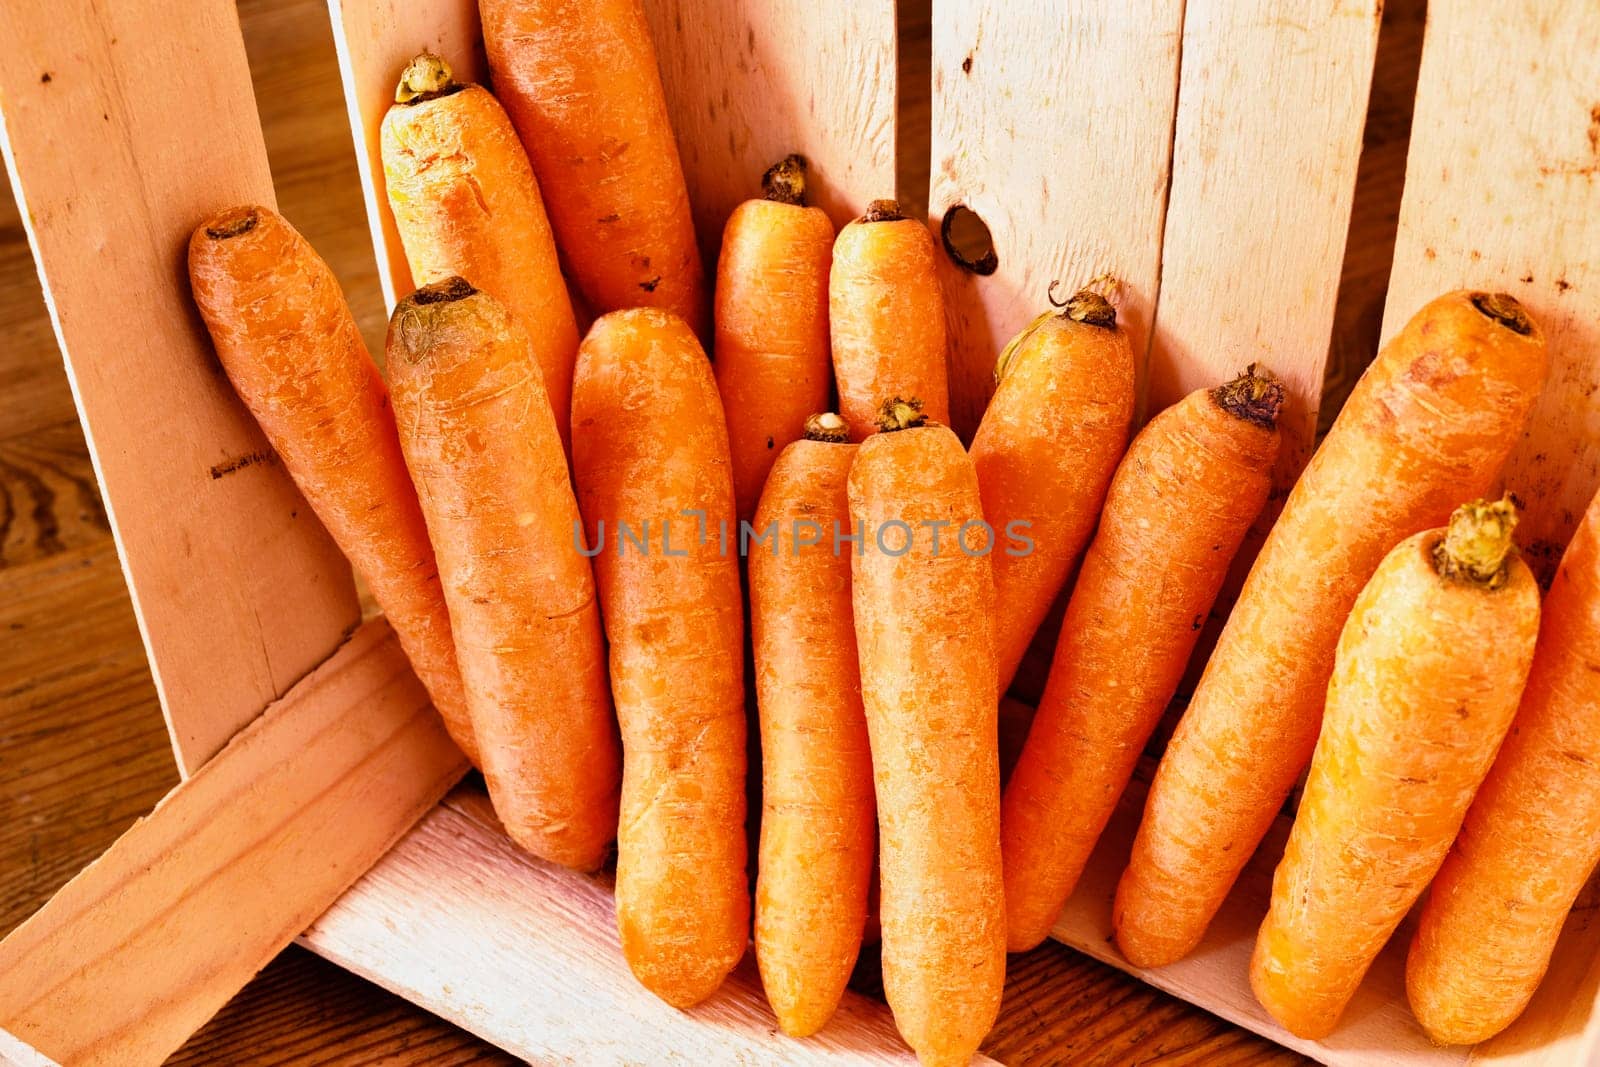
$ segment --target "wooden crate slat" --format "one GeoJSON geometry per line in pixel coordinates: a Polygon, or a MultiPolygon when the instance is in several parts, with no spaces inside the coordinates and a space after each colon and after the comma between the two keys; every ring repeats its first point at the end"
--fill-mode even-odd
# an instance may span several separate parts
{"type": "Polygon", "coordinates": [[[742,0],[643,0],[656,46],[670,114],[686,175],[708,278],[713,274],[725,219],[739,202],[760,194],[760,176],[773,162],[794,151],[810,162],[811,202],[825,209],[838,227],[863,212],[870,199],[895,196],[897,59],[896,4],[891,0],[821,0],[809,3],[749,3],[742,0]]]}
{"type": "Polygon", "coordinates": [[[43,1055],[7,1031],[0,1029],[0,1067],[58,1067],[55,1061],[43,1055]]]}
{"type": "Polygon", "coordinates": [[[192,306],[184,264],[189,232],[207,213],[239,202],[273,203],[271,182],[235,7],[230,0],[205,0],[165,7],[68,0],[57,4],[0,4],[0,142],[35,258],[182,772],[190,773],[336,647],[360,616],[348,565],[316,520],[228,385],[192,306]]]}
{"type": "Polygon", "coordinates": [[[414,285],[385,192],[380,141],[381,122],[391,103],[398,76],[408,61],[423,49],[432,50],[450,62],[460,82],[483,82],[487,75],[476,0],[434,0],[425,3],[402,0],[327,0],[367,211],[386,306],[391,312],[399,297],[411,292],[414,285]]]}
{"type": "Polygon", "coordinates": [[[970,274],[941,254],[951,333],[952,420],[965,437],[976,428],[992,390],[995,359],[1006,342],[1044,308],[1052,280],[1063,299],[1092,278],[1109,272],[1123,283],[1117,307],[1142,358],[1156,307],[1183,14],[1181,0],[1106,0],[1069,4],[1038,0],[1000,4],[979,0],[935,0],[932,45],[931,225],[937,230],[950,206],[964,204],[987,224],[995,246],[998,269],[987,277],[970,274]]]}
{"type": "Polygon", "coordinates": [[[450,740],[385,621],[364,625],[336,654],[252,723],[0,944],[0,1026],[45,1054],[70,1063],[157,1063],[170,1054],[351,884],[461,776],[466,762],[450,740]]]}
{"type": "Polygon", "coordinates": [[[1529,504],[1517,536],[1542,577],[1548,577],[1600,481],[1600,86],[1600,6],[1584,0],[1560,0],[1532,5],[1436,0],[1430,6],[1394,263],[1385,309],[1384,334],[1390,336],[1425,302],[1442,291],[1475,286],[1510,292],[1525,303],[1547,333],[1552,359],[1550,377],[1527,436],[1513,453],[1506,470],[1507,485],[1529,504]]]}
{"type": "Polygon", "coordinates": [[[1382,7],[1380,0],[1289,0],[1189,0],[1184,20],[1182,72],[1161,275],[1160,299],[1149,363],[1148,411],[1156,412],[1191,391],[1227,380],[1253,361],[1261,361],[1286,382],[1290,399],[1280,420],[1285,436],[1276,482],[1280,492],[1291,486],[1312,450],[1356,177],[1382,7]]]}
{"type": "Polygon", "coordinates": [[[609,879],[579,875],[533,858],[509,843],[478,785],[462,785],[406,836],[303,935],[301,944],[531,1062],[634,1063],[915,1064],[915,1057],[899,1039],[886,1005],[850,992],[825,1030],[801,1042],[778,1033],[750,953],[711,1001],[684,1013],[669,1006],[638,985],[621,956],[609,879]]]}

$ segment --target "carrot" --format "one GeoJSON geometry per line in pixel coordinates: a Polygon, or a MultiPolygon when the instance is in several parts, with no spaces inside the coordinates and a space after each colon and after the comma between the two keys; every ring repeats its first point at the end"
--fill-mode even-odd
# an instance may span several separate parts
{"type": "Polygon", "coordinates": [[[1120,948],[1129,960],[1145,968],[1172,962],[1191,951],[1287,797],[1314,746],[1340,628],[1362,587],[1390,548],[1410,534],[1444,523],[1456,500],[1488,492],[1523,427],[1545,376],[1547,359],[1542,333],[1512,297],[1457,291],[1431,301],[1386,345],[1363,376],[1291,494],[1257,558],[1187,710],[1158,768],[1112,914],[1120,948]]]}
{"type": "Polygon", "coordinates": [[[738,516],[745,520],[754,512],[769,471],[780,452],[801,437],[806,418],[828,405],[831,381],[828,316],[828,280],[834,234],[831,221],[821,209],[803,206],[805,160],[791,155],[762,176],[766,199],[746,201],[734,209],[726,224],[717,273],[715,301],[715,374],[727,417],[738,516]]]}
{"type": "Polygon", "coordinates": [[[837,415],[809,418],[802,439],[788,446],[773,467],[754,522],[757,532],[771,531],[771,548],[752,543],[748,557],[753,639],[761,733],[763,803],[755,912],[755,948],[762,981],[784,1032],[799,1037],[818,1031],[834,1013],[861,948],[875,847],[873,771],[860,690],[851,598],[851,562],[847,551],[834,551],[834,534],[851,530],[846,481],[856,449],[837,415]]]}
{"type": "Polygon", "coordinates": [[[704,275],[680,159],[668,115],[654,48],[640,0],[480,0],[479,9],[493,83],[525,146],[539,180],[559,246],[585,300],[597,313],[639,306],[657,307],[680,314],[702,339],[708,331],[704,275]]]}
{"type": "Polygon", "coordinates": [[[1005,607],[995,619],[1000,693],[1006,692],[1028,647],[1093,532],[1108,486],[1127,443],[1135,404],[1135,359],[1128,334],[1117,326],[1115,309],[1102,296],[1084,289],[1069,299],[1060,313],[1046,312],[1008,346],[996,371],[998,386],[972,441],[971,453],[978,473],[986,520],[999,531],[1014,523],[1033,541],[1031,551],[992,553],[997,602],[1005,607]]]}
{"type": "Polygon", "coordinates": [[[578,515],[561,446],[526,333],[503,305],[458,277],[420,289],[399,303],[391,320],[387,346],[395,413],[405,454],[438,556],[474,729],[491,798],[510,838],[537,856],[584,871],[598,867],[616,830],[620,755],[606,682],[603,641],[591,567],[572,544],[578,515]]]}
{"type": "Polygon", "coordinates": [[[461,274],[495,298],[512,313],[529,336],[564,447],[569,443],[571,377],[579,338],[576,323],[538,184],[511,122],[497,100],[481,86],[458,84],[445,60],[425,51],[414,58],[402,74],[395,99],[381,125],[381,148],[387,195],[414,279],[419,286],[461,274]]]}
{"type": "Polygon", "coordinates": [[[874,767],[880,850],[883,987],[900,1031],[924,1064],[966,1064],[993,1023],[1000,1003],[1005,967],[1004,907],[999,840],[999,779],[993,630],[994,592],[987,554],[995,538],[984,533],[976,470],[953,431],[924,423],[917,406],[894,397],[882,406],[878,433],[861,445],[848,479],[850,514],[860,522],[861,554],[852,553],[853,603],[863,699],[874,767]]]}
{"type": "Polygon", "coordinates": [[[455,741],[476,764],[479,760],[434,553],[403,457],[385,383],[368,353],[334,274],[304,238],[278,214],[262,206],[243,206],[220,212],[197,226],[189,245],[189,274],[193,294],[228,378],[324,526],[367,582],[455,741]]]}
{"type": "Polygon", "coordinates": [[[1389,553],[1358,598],[1340,637],[1321,731],[1298,814],[1273,882],[1270,910],[1258,933],[1250,970],[1251,985],[1260,1003],[1292,1033],[1317,1040],[1330,1034],[1371,963],[1438,869],[1512,721],[1534,652],[1539,616],[1538,584],[1510,543],[1517,512],[1510,502],[1477,502],[1457,509],[1447,528],[1413,535],[1389,553]]]}
{"type": "Polygon", "coordinates": [[[615,897],[623,952],[639,981],[669,1004],[687,1008],[713,993],[745,952],[750,911],[745,829],[746,721],[743,667],[743,616],[728,443],[711,369],[690,328],[676,316],[654,308],[607,314],[596,322],[580,348],[574,391],[574,470],[610,647],[611,680],[622,731],[624,764],[615,897]]]}
{"type": "Polygon", "coordinates": [[[1003,796],[1002,835],[1009,950],[1030,950],[1045,939],[1125,789],[1140,755],[1178,686],[1200,630],[1246,532],[1267,500],[1279,442],[1275,423],[1284,388],[1254,366],[1225,386],[1197,391],[1155,417],[1137,436],[1117,470],[1072,593],[1038,712],[1003,796]]]}
{"type": "Polygon", "coordinates": [[[1407,959],[1407,990],[1412,1009],[1428,1034],[1440,1044],[1473,1044],[1499,1033],[1523,1011],[1542,980],[1567,915],[1600,860],[1600,498],[1595,497],[1567,550],[1543,604],[1540,634],[1529,679],[1507,740],[1468,812],[1461,832],[1433,883],[1407,959]]]}
{"type": "Polygon", "coordinates": [[[835,241],[829,283],[829,308],[832,356],[842,414],[858,441],[874,431],[881,405],[893,395],[917,398],[927,419],[940,424],[949,424],[946,320],[931,234],[923,223],[905,217],[894,200],[873,201],[865,215],[843,227],[835,241]]]}

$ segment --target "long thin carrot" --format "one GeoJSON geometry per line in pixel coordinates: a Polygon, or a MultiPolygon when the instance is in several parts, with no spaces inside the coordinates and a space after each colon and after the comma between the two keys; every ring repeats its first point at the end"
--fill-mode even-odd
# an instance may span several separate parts
{"type": "Polygon", "coordinates": [[[852,554],[853,601],[863,699],[870,736],[879,822],[883,985],[900,1031],[925,1065],[966,1064],[997,1017],[1005,971],[1004,905],[999,838],[999,779],[993,631],[994,593],[985,534],[975,468],[954,433],[944,426],[924,425],[914,406],[891,397],[881,412],[880,432],[862,444],[848,478],[850,513],[860,522],[861,554],[852,554]]]}
{"type": "Polygon", "coordinates": [[[611,681],[622,732],[624,761],[616,898],[623,953],[641,983],[675,1007],[692,1006],[715,991],[746,950],[750,911],[745,825],[746,726],[743,666],[743,614],[727,436],[711,368],[691,330],[678,316],[651,308],[610,313],[597,321],[581,346],[574,390],[574,471],[610,645],[611,681]]]}
{"type": "Polygon", "coordinates": [[[1061,312],[1044,314],[1007,349],[997,370],[998,386],[973,439],[971,453],[978,472],[986,520],[999,531],[1016,522],[1033,544],[1028,552],[999,551],[991,555],[997,600],[1004,607],[995,620],[1000,694],[1008,689],[1029,645],[1092,534],[1108,487],[1127,442],[1136,400],[1134,354],[1127,333],[1117,326],[1115,309],[1101,296],[1086,289],[1069,298],[1061,312]]]}
{"type": "Polygon", "coordinates": [[[1170,963],[1192,950],[1283,803],[1314,748],[1338,633],[1360,590],[1391,546],[1410,534],[1444,523],[1455,501],[1490,491],[1545,379],[1547,357],[1541,332],[1510,296],[1457,291],[1431,301],[1386,345],[1363,376],[1296,486],[1255,562],[1190,704],[1158,768],[1127,869],[1119,884],[1113,916],[1119,945],[1129,960],[1143,967],[1170,963]]]}
{"type": "Polygon", "coordinates": [[[1271,908],[1258,933],[1250,970],[1251,986],[1262,1005],[1291,1032],[1310,1039],[1330,1034],[1368,968],[1440,865],[1509,727],[1532,660],[1539,622],[1537,581],[1511,545],[1516,509],[1507,501],[1458,508],[1447,528],[1413,535],[1391,551],[1358,598],[1340,638],[1321,731],[1297,817],[1273,881],[1271,908]]]}
{"type": "Polygon", "coordinates": [[[572,542],[579,516],[559,439],[525,330],[501,304],[458,277],[423,288],[400,302],[390,322],[388,352],[395,413],[405,454],[436,549],[482,764],[493,804],[512,839],[539,856],[580,870],[597,867],[616,831],[620,754],[606,681],[604,647],[591,567],[572,542]]]}
{"type": "Polygon", "coordinates": [[[872,761],[861,698],[851,596],[851,563],[847,551],[835,551],[834,533],[851,529],[846,481],[856,450],[837,415],[810,418],[803,439],[789,445],[773,467],[754,520],[756,531],[770,531],[771,548],[753,544],[748,558],[752,625],[762,749],[763,804],[755,911],[755,949],[764,987],[785,1033],[803,1037],[820,1029],[834,1013],[857,958],[865,926],[868,889],[875,856],[875,816],[872,761]]]}
{"type": "Polygon", "coordinates": [[[781,451],[801,437],[807,416],[828,406],[831,382],[828,316],[828,281],[834,237],[833,225],[822,209],[804,206],[805,160],[791,155],[763,175],[764,199],[746,201],[734,209],[725,227],[717,273],[715,303],[715,373],[727,417],[738,516],[746,520],[755,510],[768,472],[781,451]]]}
{"type": "Polygon", "coordinates": [[[1225,386],[1197,391],[1155,417],[1137,436],[1115,472],[1095,536],[1076,579],[1039,709],[1002,799],[1002,849],[1005,868],[1008,948],[1012,951],[1030,950],[1045,939],[1129,781],[1140,754],[1177,688],[1199,632],[1246,532],[1267,500],[1279,441],[1275,419],[1283,397],[1282,385],[1253,367],[1225,386]]]}
{"type": "Polygon", "coordinates": [[[1454,846],[1434,881],[1407,959],[1407,990],[1412,1008],[1428,1035],[1441,1044],[1474,1044],[1500,1032],[1522,1013],[1544,976],[1566,916],[1600,860],[1600,498],[1596,496],[1565,553],[1544,603],[1537,650],[1522,701],[1503,747],[1470,810],[1454,846]]]}
{"type": "Polygon", "coordinates": [[[709,336],[705,280],[680,159],[668,115],[654,47],[640,0],[479,0],[479,11],[494,88],[514,123],[537,174],[559,246],[587,303],[598,312],[641,306],[657,307],[680,314],[701,338],[709,336]]]}
{"type": "Polygon", "coordinates": [[[202,222],[192,235],[188,253],[191,288],[226,374],[323,524],[365,579],[457,744],[476,762],[480,759],[468,714],[450,623],[433,550],[401,450],[385,383],[368,353],[333,272],[297,231],[268,207],[246,206],[223,211],[202,222]]]}
{"type": "Polygon", "coordinates": [[[569,440],[571,378],[579,339],[576,322],[537,181],[511,122],[497,100],[480,86],[458,84],[445,60],[426,51],[413,59],[401,76],[395,102],[383,120],[380,139],[387,195],[415,282],[420,286],[459,275],[500,301],[520,323],[530,339],[564,447],[569,440]]]}
{"type": "Polygon", "coordinates": [[[835,242],[829,285],[829,311],[833,365],[839,393],[840,411],[858,441],[875,430],[881,404],[893,396],[917,398],[927,419],[948,425],[947,326],[932,237],[924,223],[905,217],[894,200],[878,200],[861,217],[842,228],[835,242]]]}

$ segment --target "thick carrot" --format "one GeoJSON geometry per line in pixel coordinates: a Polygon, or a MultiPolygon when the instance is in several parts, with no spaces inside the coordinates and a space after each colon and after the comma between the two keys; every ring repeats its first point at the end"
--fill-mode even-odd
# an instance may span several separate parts
{"type": "Polygon", "coordinates": [[[597,313],[645,305],[678,313],[702,339],[708,335],[705,280],[680,159],[667,111],[653,44],[640,0],[480,0],[479,11],[495,90],[512,119],[533,164],[562,253],[585,300],[597,313]]]}
{"type": "Polygon", "coordinates": [[[1134,354],[1127,333],[1117,326],[1115,309],[1101,295],[1085,290],[1070,298],[1059,313],[1045,313],[1007,348],[997,369],[998,386],[972,441],[971,453],[977,469],[986,520],[999,532],[1013,524],[1033,542],[1028,552],[998,551],[991,556],[998,604],[1004,605],[995,620],[1000,694],[1005,694],[1036,632],[1093,533],[1109,483],[1127,444],[1136,399],[1134,354]]]}
{"type": "Polygon", "coordinates": [[[750,903],[746,867],[746,720],[743,667],[743,615],[728,443],[711,368],[690,328],[676,316],[654,308],[611,313],[597,320],[580,348],[574,391],[574,471],[610,645],[611,680],[622,732],[624,760],[616,899],[623,954],[641,983],[674,1006],[688,1007],[711,995],[743,955],[749,930],[750,903]]]}
{"type": "Polygon", "coordinates": [[[727,418],[738,516],[746,520],[755,510],[767,474],[780,452],[800,438],[808,416],[827,407],[831,385],[828,315],[828,281],[834,235],[832,223],[822,209],[803,206],[805,161],[791,155],[763,175],[764,199],[746,201],[734,209],[725,227],[717,273],[715,303],[715,373],[727,418]]]}
{"type": "Polygon", "coordinates": [[[1406,539],[1386,557],[1350,612],[1338,646],[1324,719],[1298,815],[1273,881],[1271,907],[1258,935],[1249,974],[1260,1004],[1296,1036],[1317,1039],[1330,1034],[1372,962],[1440,866],[1512,720],[1532,660],[1539,622],[1539,592],[1535,578],[1512,548],[1513,505],[1480,501],[1458,508],[1447,529],[1426,531],[1406,539]]]}
{"type": "Polygon", "coordinates": [[[395,413],[405,454],[438,556],[473,724],[493,805],[513,840],[540,857],[585,871],[598,866],[616,831],[620,754],[606,681],[604,648],[592,569],[573,541],[579,518],[559,438],[525,331],[501,304],[458,277],[423,288],[400,302],[391,320],[387,347],[395,413]]]}
{"type": "Polygon", "coordinates": [[[851,530],[846,482],[856,447],[848,443],[848,430],[837,416],[812,416],[803,439],[789,445],[773,467],[754,520],[756,531],[772,531],[770,547],[752,544],[748,558],[753,639],[762,751],[763,802],[755,911],[755,947],[763,984],[784,1032],[803,1037],[821,1029],[837,1007],[862,943],[870,878],[875,859],[875,816],[872,763],[861,697],[851,598],[851,565],[847,547],[836,553],[834,534],[851,530]]]}
{"type": "Polygon", "coordinates": [[[1456,500],[1489,492],[1542,386],[1548,361],[1542,334],[1512,297],[1457,291],[1431,301],[1386,345],[1363,376],[1297,484],[1257,558],[1187,710],[1158,768],[1127,869],[1119,884],[1113,916],[1119,945],[1129,960],[1143,967],[1170,963],[1191,951],[1282,805],[1314,747],[1340,629],[1358,593],[1389,549],[1405,536],[1444,523],[1456,500]]]}
{"type": "Polygon", "coordinates": [[[334,274],[300,234],[280,216],[265,207],[245,206],[224,211],[199,224],[189,244],[189,273],[193,293],[227,376],[323,524],[365,579],[453,737],[475,763],[479,760],[435,556],[403,456],[385,383],[369,355],[334,274]]]}
{"type": "Polygon", "coordinates": [[[940,424],[949,424],[946,320],[932,237],[924,223],[905,217],[894,200],[879,200],[860,218],[843,227],[835,241],[829,283],[829,309],[832,357],[842,414],[858,441],[875,430],[881,405],[892,396],[917,398],[927,419],[940,424]]]}
{"type": "Polygon", "coordinates": [[[395,101],[381,124],[381,148],[387,195],[415,282],[421,285],[460,275],[498,300],[520,322],[530,340],[564,447],[569,440],[570,391],[579,334],[538,184],[508,116],[492,95],[480,86],[457,84],[445,60],[426,51],[413,59],[402,74],[395,101]]]}
{"type": "Polygon", "coordinates": [[[994,591],[987,553],[994,539],[985,534],[975,468],[954,433],[944,426],[924,425],[914,406],[894,398],[884,404],[879,433],[862,444],[849,475],[849,511],[860,524],[861,554],[852,553],[853,603],[863,699],[869,731],[879,820],[883,984],[899,1030],[924,1064],[966,1064],[994,1023],[1000,1002],[1005,970],[1004,904],[999,841],[999,779],[993,631],[994,591]]]}
{"type": "Polygon", "coordinates": [[[1473,1044],[1499,1033],[1523,1011],[1542,980],[1567,914],[1600,860],[1600,498],[1596,496],[1567,549],[1543,605],[1540,634],[1529,679],[1510,732],[1433,884],[1407,959],[1407,990],[1412,1008],[1428,1035],[1441,1044],[1473,1044]]]}
{"type": "Polygon", "coordinates": [[[1267,500],[1279,441],[1275,419],[1283,397],[1282,385],[1253,367],[1225,386],[1198,391],[1156,416],[1136,437],[1115,473],[1095,535],[1076,580],[1038,711],[1002,799],[1002,834],[1009,950],[1026,951],[1043,941],[1072,890],[1135,768],[1139,755],[1177,688],[1199,632],[1246,532],[1267,500]]]}

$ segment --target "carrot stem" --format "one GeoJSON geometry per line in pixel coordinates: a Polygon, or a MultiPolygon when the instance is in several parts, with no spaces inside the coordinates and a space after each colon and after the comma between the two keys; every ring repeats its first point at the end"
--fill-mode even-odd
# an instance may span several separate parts
{"type": "Polygon", "coordinates": [[[844,443],[850,440],[849,424],[838,414],[831,412],[812,414],[805,420],[803,435],[804,440],[827,443],[844,443]]]}
{"type": "Polygon", "coordinates": [[[765,200],[803,207],[805,201],[807,161],[800,154],[790,154],[769,168],[763,175],[761,181],[765,200]]]}
{"type": "Polygon", "coordinates": [[[893,432],[918,427],[926,423],[926,417],[923,412],[923,402],[918,398],[914,397],[907,399],[895,397],[884,402],[880,407],[876,423],[881,432],[893,432]]]}
{"type": "Polygon", "coordinates": [[[1216,405],[1236,417],[1268,429],[1274,429],[1285,395],[1284,387],[1274,374],[1253,362],[1236,378],[1211,390],[1210,394],[1216,405]]]}
{"type": "Polygon", "coordinates": [[[1487,294],[1483,293],[1475,293],[1469,298],[1476,309],[1487,317],[1523,336],[1530,336],[1533,332],[1533,326],[1521,304],[1508,294],[1502,293],[1487,294]]]}
{"type": "Polygon", "coordinates": [[[1452,514],[1445,537],[1434,549],[1433,563],[1441,577],[1469,582],[1494,589],[1504,584],[1508,573],[1508,560],[1514,550],[1512,533],[1518,521],[1517,507],[1508,497],[1492,503],[1480,499],[1461,506],[1452,514]]]}
{"type": "Polygon", "coordinates": [[[205,227],[206,236],[215,240],[225,240],[245,234],[254,229],[259,220],[259,214],[254,207],[241,207],[219,218],[213,223],[205,227]]]}
{"type": "Polygon", "coordinates": [[[878,199],[870,202],[867,210],[860,220],[865,223],[899,221],[905,218],[898,201],[891,199],[878,199]]]}
{"type": "Polygon", "coordinates": [[[455,91],[462,87],[454,80],[453,72],[447,61],[433,52],[423,51],[413,58],[402,72],[394,97],[396,104],[411,104],[437,98],[455,91]]]}

